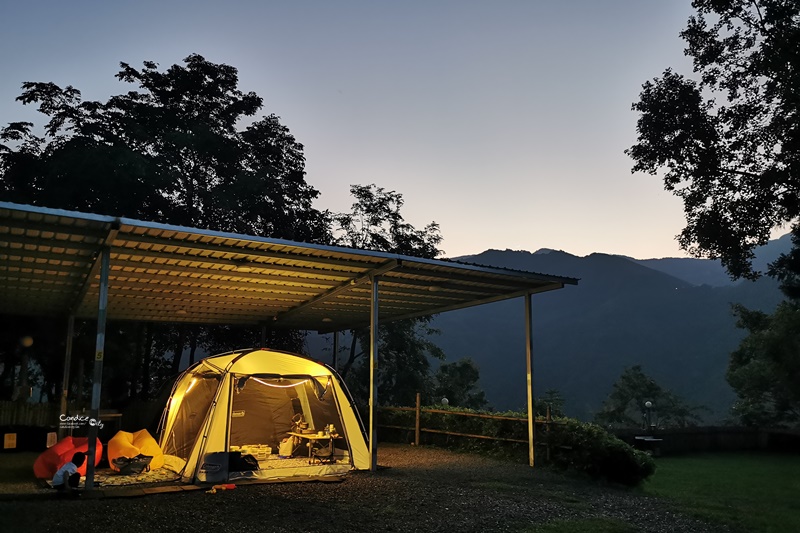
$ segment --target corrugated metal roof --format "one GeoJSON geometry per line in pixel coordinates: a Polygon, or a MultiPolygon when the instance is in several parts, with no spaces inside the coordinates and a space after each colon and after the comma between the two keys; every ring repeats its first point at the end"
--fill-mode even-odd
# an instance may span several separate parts
{"type": "Polygon", "coordinates": [[[523,295],[562,288],[566,284],[578,284],[576,279],[439,260],[431,260],[379,252],[318,245],[166,225],[143,221],[0,202],[0,313],[49,316],[73,314],[80,319],[97,316],[101,248],[110,248],[108,319],[213,324],[268,324],[274,327],[327,331],[363,326],[369,323],[371,276],[379,275],[379,314],[381,322],[433,314],[523,295]]]}

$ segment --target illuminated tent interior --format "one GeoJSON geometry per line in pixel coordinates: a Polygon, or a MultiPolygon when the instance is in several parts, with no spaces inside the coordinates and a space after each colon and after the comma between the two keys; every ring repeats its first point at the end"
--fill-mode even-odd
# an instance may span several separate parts
{"type": "Polygon", "coordinates": [[[276,351],[260,349],[233,352],[206,358],[187,369],[175,383],[162,424],[160,445],[172,468],[187,482],[224,482],[242,480],[281,480],[298,477],[315,478],[341,475],[353,468],[369,469],[369,452],[363,426],[352,406],[352,399],[337,373],[327,366],[299,355],[276,351]],[[242,463],[239,455],[248,455],[258,460],[258,465],[242,463]]]}
{"type": "MultiPolygon", "coordinates": [[[[385,322],[430,315],[513,298],[523,298],[529,414],[533,399],[533,357],[531,323],[531,296],[578,283],[572,278],[365,250],[320,245],[168,225],[131,219],[0,202],[0,314],[62,317],[68,326],[64,369],[70,368],[74,319],[96,319],[98,324],[91,415],[97,417],[100,403],[106,320],[208,324],[233,324],[260,328],[264,340],[269,329],[282,328],[334,332],[363,327],[370,328],[371,393],[368,425],[369,469],[377,468],[377,411],[378,325],[385,322]]],[[[65,370],[61,411],[66,408],[70,377],[65,370]]],[[[533,418],[529,420],[529,454],[533,466],[533,418]]],[[[88,469],[87,486],[92,487],[93,468],[88,469]]]]}

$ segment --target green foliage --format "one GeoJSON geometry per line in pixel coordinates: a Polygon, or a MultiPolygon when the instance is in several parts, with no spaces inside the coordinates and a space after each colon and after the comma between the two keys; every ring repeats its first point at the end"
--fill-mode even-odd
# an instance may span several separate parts
{"type": "MultiPolygon", "coordinates": [[[[663,172],[665,188],[683,199],[687,223],[679,238],[682,247],[696,254],[720,259],[733,277],[756,277],[751,268],[754,247],[766,243],[773,230],[792,224],[793,250],[770,265],[769,274],[780,279],[783,292],[793,300],[800,298],[800,197],[797,186],[800,169],[800,2],[781,0],[697,0],[692,3],[698,14],[690,18],[681,35],[687,44],[686,53],[694,59],[694,80],[668,70],[661,78],[645,83],[638,102],[632,108],[640,113],[637,126],[638,142],[626,152],[636,161],[633,170],[657,174],[663,172]]],[[[740,421],[752,424],[779,424],[796,423],[800,414],[796,392],[800,387],[797,358],[791,351],[795,340],[793,304],[785,304],[771,317],[735,308],[741,325],[751,333],[732,355],[727,378],[740,397],[734,409],[740,421]]]]}
{"type": "MultiPolygon", "coordinates": [[[[331,242],[329,215],[311,206],[319,192],[306,183],[303,148],[274,114],[256,118],[263,100],[254,93],[240,91],[235,67],[209,62],[196,53],[163,71],[153,62],[145,61],[141,70],[122,62],[116,78],[134,88],[104,101],[83,101],[79,90],[46,82],[26,82],[18,99],[23,105],[35,105],[47,119],[43,136],[37,136],[32,123],[13,123],[0,130],[0,198],[12,202],[122,216],[188,226],[311,242],[331,242]]],[[[123,324],[108,328],[106,374],[113,377],[116,394],[150,395],[155,384],[176,373],[185,347],[195,354],[199,345],[212,353],[242,346],[242,335],[233,328],[151,327],[146,335],[139,325],[123,324]],[[164,365],[164,354],[171,354],[169,364],[164,365]]],[[[64,348],[46,349],[41,334],[32,355],[43,369],[45,389],[51,397],[58,396],[59,372],[51,361],[59,361],[64,348]]],[[[7,369],[16,359],[14,352],[0,348],[0,361],[7,369]]],[[[55,328],[63,333],[65,327],[59,323],[55,328]]]]}
{"type": "Polygon", "coordinates": [[[547,389],[543,397],[535,398],[534,401],[534,411],[537,417],[545,417],[547,414],[547,410],[549,406],[551,417],[565,417],[563,410],[565,400],[559,391],[555,389],[547,389]]]}
{"type": "MultiPolygon", "coordinates": [[[[551,462],[556,467],[586,474],[590,476],[628,485],[636,485],[655,471],[655,464],[650,456],[633,448],[596,425],[565,418],[556,419],[547,432],[539,417],[535,442],[540,444],[549,443],[551,462]]],[[[421,443],[438,445],[465,451],[487,454],[526,462],[528,455],[528,437],[527,414],[523,412],[507,412],[499,413],[437,405],[423,409],[433,409],[445,412],[421,412],[420,428],[435,430],[421,433],[421,443]],[[463,435],[479,435],[501,439],[511,439],[522,442],[492,440],[466,436],[446,435],[438,432],[459,433],[463,435]],[[461,413],[513,418],[514,420],[472,416],[465,416],[461,413]]],[[[381,438],[414,442],[415,410],[380,409],[379,414],[379,425],[400,427],[409,429],[381,429],[381,438]]],[[[544,464],[544,449],[540,446],[537,450],[537,464],[544,464]]]]}
{"type": "Polygon", "coordinates": [[[619,379],[613,385],[612,392],[604,403],[600,412],[595,415],[595,422],[604,426],[629,428],[641,426],[674,427],[696,426],[701,419],[697,412],[706,408],[687,405],[680,397],[663,388],[643,372],[640,364],[625,369],[619,379]],[[645,406],[648,400],[652,405],[650,409],[645,406]]]}
{"type": "MultiPolygon", "coordinates": [[[[429,337],[439,332],[428,326],[428,319],[398,321],[381,325],[378,344],[379,362],[377,373],[379,402],[384,405],[412,405],[417,391],[427,391],[431,389],[430,357],[444,360],[444,353],[429,337]]],[[[368,354],[369,340],[369,330],[357,330],[351,344],[351,358],[347,361],[343,372],[349,388],[357,402],[367,404],[369,397],[369,358],[368,354]],[[357,346],[363,349],[359,352],[355,351],[357,346]],[[352,364],[352,371],[346,371],[352,364]]]]}
{"type": "Polygon", "coordinates": [[[733,410],[739,421],[747,425],[780,426],[797,426],[800,421],[800,305],[796,302],[783,302],[772,315],[736,306],[735,310],[738,320],[737,325],[749,332],[736,351],[732,352],[726,378],[739,397],[733,410]]]}
{"type": "Polygon", "coordinates": [[[632,533],[638,530],[622,521],[602,518],[590,518],[585,519],[570,520],[562,519],[547,523],[530,526],[522,530],[524,533],[632,533]]]}
{"type": "Polygon", "coordinates": [[[655,463],[649,455],[632,447],[595,424],[586,423],[571,419],[559,419],[559,424],[555,425],[548,438],[551,448],[551,457],[554,464],[559,467],[585,473],[594,478],[604,478],[610,481],[634,486],[655,472],[655,463]]]}
{"type": "Polygon", "coordinates": [[[679,238],[680,245],[694,254],[720,259],[733,277],[754,277],[751,267],[754,247],[766,243],[773,229],[795,223],[800,215],[800,196],[796,187],[800,167],[800,3],[783,0],[695,0],[692,4],[696,11],[681,34],[687,45],[686,54],[693,59],[694,74],[691,79],[667,69],[662,77],[645,83],[639,99],[632,108],[639,113],[637,143],[626,152],[635,162],[633,170],[663,176],[665,188],[683,200],[687,223],[679,238]]]}
{"type": "MultiPolygon", "coordinates": [[[[349,213],[333,215],[335,244],[357,248],[364,248],[416,257],[433,258],[442,253],[437,247],[442,240],[438,225],[432,222],[419,231],[405,221],[400,211],[404,203],[402,195],[373,185],[351,185],[351,193],[355,200],[349,213]]],[[[430,339],[439,332],[430,326],[430,316],[380,325],[379,332],[378,398],[383,405],[412,405],[417,391],[430,391],[432,384],[430,358],[445,360],[444,352],[430,339]]],[[[351,342],[348,357],[339,370],[357,401],[363,404],[369,399],[369,355],[370,336],[368,327],[351,331],[351,342]]]]}
{"type": "Polygon", "coordinates": [[[371,183],[370,185],[351,185],[350,191],[355,200],[350,212],[333,215],[335,243],[349,247],[383,251],[424,258],[434,258],[444,253],[437,248],[442,239],[437,222],[431,222],[419,231],[404,220],[400,212],[404,202],[402,195],[394,191],[388,191],[371,183]]]}
{"type": "Polygon", "coordinates": [[[455,362],[441,364],[434,377],[433,394],[434,398],[448,398],[449,405],[475,409],[480,409],[486,406],[488,402],[483,391],[478,388],[479,370],[476,364],[469,357],[455,362]]]}
{"type": "Polygon", "coordinates": [[[38,111],[49,117],[43,138],[33,135],[31,123],[12,123],[0,132],[0,193],[8,201],[131,217],[211,229],[314,242],[326,242],[330,239],[327,215],[311,207],[319,193],[305,182],[303,148],[274,114],[263,117],[240,129],[242,119],[256,115],[263,105],[261,97],[239,90],[237,69],[228,65],[211,63],[195,53],[184,60],[185,66],[174,65],[162,72],[154,62],[145,61],[141,70],[121,62],[117,78],[138,88],[102,101],[83,101],[79,90],[45,82],[25,82],[19,102],[38,105],[38,111]]]}
{"type": "Polygon", "coordinates": [[[658,459],[658,472],[644,484],[644,490],[650,494],[670,499],[683,512],[714,522],[727,524],[737,531],[745,531],[779,533],[793,533],[800,530],[800,515],[797,511],[797,481],[800,477],[800,456],[790,455],[725,453],[674,457],[665,457],[658,459]]]}

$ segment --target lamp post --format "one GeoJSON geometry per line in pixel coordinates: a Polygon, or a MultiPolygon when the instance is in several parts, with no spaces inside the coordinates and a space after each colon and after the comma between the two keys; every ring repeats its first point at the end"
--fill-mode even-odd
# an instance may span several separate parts
{"type": "Polygon", "coordinates": [[[645,417],[646,429],[654,429],[652,422],[652,406],[654,405],[649,400],[645,402],[645,417]]]}

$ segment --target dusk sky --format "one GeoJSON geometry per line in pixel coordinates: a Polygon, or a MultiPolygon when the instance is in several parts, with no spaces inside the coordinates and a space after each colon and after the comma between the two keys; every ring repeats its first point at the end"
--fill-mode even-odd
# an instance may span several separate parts
{"type": "Polygon", "coordinates": [[[691,67],[678,34],[692,12],[689,0],[473,1],[269,1],[183,2],[141,0],[136,2],[65,1],[6,2],[0,7],[0,124],[27,119],[41,125],[44,117],[15,101],[23,81],[51,81],[81,89],[84,98],[101,100],[135,88],[114,78],[121,60],[139,68],[144,60],[156,61],[164,69],[193,53],[239,68],[240,88],[264,97],[263,114],[275,113],[305,147],[307,181],[322,193],[316,207],[338,212],[350,209],[349,184],[374,184],[403,194],[405,219],[419,228],[433,220],[440,223],[446,257],[477,253],[489,248],[534,250],[547,247],[582,255],[597,251],[645,258],[683,255],[674,239],[684,225],[681,201],[664,191],[659,178],[629,173],[632,162],[622,151],[634,143],[636,115],[630,108],[645,81],[661,74],[668,65],[688,73],[691,67]]]}

